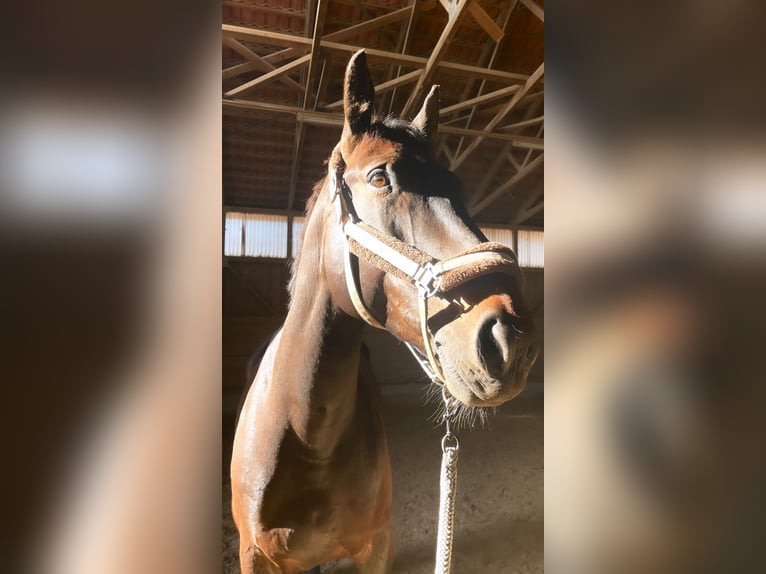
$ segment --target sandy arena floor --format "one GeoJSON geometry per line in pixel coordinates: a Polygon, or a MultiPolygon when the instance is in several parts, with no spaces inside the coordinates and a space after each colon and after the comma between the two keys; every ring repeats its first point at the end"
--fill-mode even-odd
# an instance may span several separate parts
{"type": "MultiPolygon", "coordinates": [[[[459,433],[461,447],[458,471],[458,490],[456,506],[456,530],[453,555],[453,573],[458,574],[530,574],[543,572],[543,396],[541,384],[531,384],[521,396],[498,410],[487,429],[464,430],[459,433]]],[[[438,504],[441,429],[428,420],[433,411],[433,406],[424,404],[422,386],[413,384],[383,386],[382,393],[393,470],[394,490],[393,513],[396,536],[396,557],[393,570],[397,574],[429,574],[433,572],[438,504]]],[[[238,535],[232,521],[229,505],[230,488],[224,483],[223,554],[223,574],[238,574],[238,535]]],[[[352,565],[340,562],[323,566],[322,573],[342,574],[356,572],[352,565]]]]}

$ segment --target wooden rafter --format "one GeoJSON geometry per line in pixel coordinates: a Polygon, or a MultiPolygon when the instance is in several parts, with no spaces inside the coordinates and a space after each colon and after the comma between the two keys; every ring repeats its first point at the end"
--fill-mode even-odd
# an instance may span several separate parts
{"type": "Polygon", "coordinates": [[[499,197],[510,189],[519,182],[526,177],[542,164],[544,157],[542,153],[525,166],[512,177],[484,198],[476,202],[469,208],[469,212],[473,215],[477,214],[490,205],[499,197]]]}
{"type": "Polygon", "coordinates": [[[298,117],[296,124],[291,170],[290,183],[288,195],[287,206],[288,211],[292,209],[295,195],[298,173],[300,165],[300,159],[302,155],[303,143],[304,121],[298,117]]]}
{"type": "MultiPolygon", "coordinates": [[[[277,113],[292,115],[307,123],[314,125],[343,126],[343,118],[342,114],[333,114],[315,111],[306,111],[299,107],[237,99],[223,99],[223,108],[232,110],[237,109],[277,113]]],[[[514,142],[514,146],[519,148],[543,150],[544,141],[538,138],[513,134],[508,134],[495,132],[487,133],[477,130],[458,128],[451,126],[440,126],[439,131],[443,133],[476,137],[483,137],[514,142]]]]}
{"type": "MultiPolygon", "coordinates": [[[[353,0],[356,5],[359,9],[363,16],[365,20],[371,20],[373,17],[367,8],[362,4],[360,0],[353,0]]],[[[396,41],[384,30],[378,30],[379,35],[386,39],[390,47],[396,46],[396,41]]]]}
{"type": "Polygon", "coordinates": [[[504,140],[514,142],[515,147],[518,147],[533,150],[540,150],[544,149],[544,141],[540,138],[511,134],[505,134],[497,132],[484,132],[484,131],[447,126],[442,127],[440,126],[438,131],[449,134],[473,137],[482,137],[490,139],[504,140]]]}
{"type": "MultiPolygon", "coordinates": [[[[479,61],[482,65],[488,68],[492,68],[501,46],[500,42],[495,42],[489,37],[485,42],[479,61]]],[[[498,16],[497,22],[503,27],[500,29],[504,31],[508,24],[511,14],[515,8],[518,0],[510,0],[503,9],[498,16]]],[[[473,79],[467,83],[465,88],[461,97],[461,101],[469,97],[477,80],[473,79]]],[[[473,107],[467,117],[463,127],[469,128],[477,108],[473,107]]],[[[487,81],[482,79],[476,96],[481,96],[487,81]]],[[[464,140],[465,139],[461,138],[456,149],[456,155],[460,153],[464,140]]],[[[450,165],[455,161],[455,155],[450,160],[450,165]]]]}
{"type": "Polygon", "coordinates": [[[544,114],[536,117],[528,119],[511,124],[503,126],[498,127],[498,129],[506,130],[507,129],[516,129],[536,125],[544,122],[544,114]]]}
{"type": "Polygon", "coordinates": [[[444,55],[451,39],[454,35],[460,22],[468,7],[473,0],[458,0],[457,4],[450,4],[451,10],[448,21],[429,57],[415,87],[412,91],[401,111],[403,117],[407,116],[422,96],[424,91],[430,84],[437,67],[437,65],[444,55]]]}
{"type": "Polygon", "coordinates": [[[485,135],[476,137],[466,149],[465,151],[461,153],[451,165],[452,170],[457,169],[465,160],[480,144],[497,125],[518,103],[524,96],[537,82],[544,75],[544,63],[541,63],[537,69],[529,78],[521,89],[515,93],[511,100],[493,117],[484,129],[485,135]]]}
{"type": "Polygon", "coordinates": [[[472,203],[477,201],[484,196],[485,192],[492,184],[498,172],[503,165],[505,165],[505,157],[513,150],[513,141],[506,143],[500,153],[496,155],[490,167],[485,173],[476,189],[472,193],[472,203]]]}
{"type": "Polygon", "coordinates": [[[520,89],[520,85],[515,85],[504,88],[460,102],[451,106],[449,106],[440,110],[440,115],[446,115],[469,108],[477,107],[483,104],[503,98],[516,92],[520,89]]]}
{"type": "MultiPolygon", "coordinates": [[[[532,150],[528,150],[528,151],[522,164],[522,167],[528,164],[531,158],[532,152],[532,150]]],[[[544,124],[538,128],[537,132],[537,136],[539,139],[542,135],[544,130],[544,124]]]]}
{"type": "Polygon", "coordinates": [[[520,0],[522,4],[523,4],[539,19],[544,22],[544,12],[542,8],[533,0],[520,0]]]}
{"type": "Polygon", "coordinates": [[[303,108],[308,109],[315,79],[316,73],[320,58],[319,55],[319,47],[323,32],[325,18],[330,0],[318,0],[318,5],[317,9],[310,54],[309,55],[310,62],[308,71],[305,91],[303,103],[303,108]]]}
{"type": "MultiPolygon", "coordinates": [[[[222,28],[225,38],[229,35],[256,39],[270,45],[294,46],[305,49],[311,45],[311,39],[300,36],[269,31],[260,29],[224,24],[222,28]]],[[[489,69],[451,62],[437,62],[436,67],[460,76],[473,77],[500,83],[516,83],[529,81],[530,76],[521,74],[489,69]]],[[[429,60],[425,58],[365,47],[368,57],[384,63],[401,65],[416,68],[424,68],[429,60]]],[[[321,40],[320,44],[323,49],[348,54],[354,53],[363,47],[355,45],[343,44],[328,39],[329,35],[321,40]]]]}
{"type": "Polygon", "coordinates": [[[254,63],[248,61],[244,63],[234,65],[222,70],[222,79],[227,79],[252,71],[259,69],[254,63]]]}
{"type": "Polygon", "coordinates": [[[256,11],[303,18],[306,14],[305,10],[296,8],[276,7],[260,4],[256,4],[245,2],[226,0],[222,0],[222,5],[225,6],[250,11],[256,11]]]}
{"type": "MultiPolygon", "coordinates": [[[[390,81],[382,83],[376,86],[375,87],[375,94],[378,95],[386,92],[387,91],[412,82],[416,80],[420,74],[420,70],[402,75],[390,81]]],[[[325,106],[325,109],[338,109],[343,107],[343,100],[339,100],[325,106]]]]}
{"type": "Polygon", "coordinates": [[[329,83],[329,69],[331,65],[331,61],[327,58],[323,58],[319,81],[319,85],[317,89],[317,94],[312,107],[312,110],[316,110],[321,102],[324,101],[326,90],[329,83]]]}
{"type": "Polygon", "coordinates": [[[504,36],[504,32],[486,12],[479,4],[477,0],[472,0],[469,4],[468,9],[471,15],[476,21],[497,44],[504,36]]]}
{"type": "MultiPolygon", "coordinates": [[[[410,6],[406,8],[400,9],[326,35],[322,38],[326,42],[339,42],[371,30],[376,30],[384,26],[394,23],[407,17],[406,11],[410,10],[410,6]]],[[[294,47],[284,49],[264,57],[265,60],[273,64],[299,56],[304,54],[308,44],[307,42],[306,46],[294,47]]],[[[422,2],[418,1],[415,7],[418,13],[432,10],[436,5],[436,0],[426,0],[422,2]]]]}
{"type": "MultiPolygon", "coordinates": [[[[222,43],[238,53],[261,70],[268,73],[277,69],[271,64],[253,52],[248,48],[233,38],[223,36],[222,43]]],[[[280,81],[287,86],[300,92],[304,91],[302,86],[290,78],[280,77],[280,81]]]]}
{"type": "MultiPolygon", "coordinates": [[[[411,36],[411,32],[413,27],[418,6],[418,0],[411,0],[410,11],[406,21],[406,25],[402,30],[402,39],[401,43],[398,47],[398,52],[402,54],[406,54],[411,36]]],[[[388,115],[392,114],[393,110],[393,106],[396,99],[397,88],[393,88],[388,97],[388,115]]],[[[390,81],[402,75],[402,68],[400,64],[396,69],[392,68],[387,81],[390,81]]]]}
{"type": "Polygon", "coordinates": [[[517,225],[522,223],[543,208],[544,204],[544,192],[542,188],[535,193],[531,194],[519,207],[518,211],[511,224],[517,225]]]}
{"type": "MultiPolygon", "coordinates": [[[[262,175],[274,181],[262,191],[270,194],[279,180],[288,191],[279,202],[290,219],[297,211],[301,164],[318,153],[319,145],[343,125],[342,100],[328,102],[326,96],[334,92],[341,63],[357,50],[364,48],[380,82],[375,88],[378,114],[397,113],[405,100],[400,116],[412,116],[434,79],[444,77],[443,93],[451,105],[441,108],[437,155],[442,154],[453,170],[470,161],[470,172],[479,171],[479,178],[469,182],[468,211],[489,213],[488,208],[506,193],[524,190],[513,214],[493,213],[492,220],[499,215],[511,225],[526,221],[544,208],[542,189],[528,190],[521,182],[542,165],[544,118],[542,111],[544,63],[531,76],[495,62],[506,61],[501,43],[506,36],[515,47],[519,41],[508,26],[511,14],[528,11],[544,23],[541,0],[508,0],[492,6],[492,18],[479,0],[399,0],[395,5],[359,0],[305,0],[298,23],[292,19],[288,30],[250,24],[222,24],[223,42],[245,58],[241,63],[227,55],[222,75],[228,87],[241,83],[223,94],[224,115],[234,121],[232,114],[266,120],[269,129],[285,129],[284,115],[294,117],[294,135],[274,142],[283,154],[292,149],[291,163],[281,162],[283,175],[255,173],[241,156],[242,143],[229,163],[232,178],[245,173],[252,181],[238,184],[229,195],[244,202],[247,196],[240,191],[262,181],[262,175]],[[413,54],[412,47],[424,22],[430,26],[433,18],[418,18],[421,13],[444,6],[449,18],[437,38],[431,37],[432,52],[413,54]],[[467,64],[449,61],[448,49],[458,35],[470,31],[459,43],[477,51],[467,64]],[[268,82],[279,81],[302,95],[298,101],[279,85],[272,91],[280,103],[262,101],[261,92],[251,93],[268,82]],[[334,11],[338,2],[363,14],[352,26],[343,23],[343,15],[334,11]],[[490,155],[473,154],[486,138],[503,143],[490,155]],[[324,35],[324,21],[344,27],[324,35]],[[324,131],[307,126],[325,126],[324,131]],[[472,18],[464,26],[466,13],[472,18]]],[[[241,6],[236,0],[223,0],[225,5],[259,12],[259,5],[241,6]]],[[[232,122],[226,132],[228,141],[237,124],[232,122]]],[[[242,134],[231,137],[242,140],[242,134]]]]}
{"type": "MultiPolygon", "coordinates": [[[[306,57],[310,59],[303,102],[303,110],[308,110],[313,89],[313,85],[319,61],[319,46],[323,31],[329,0],[319,0],[316,9],[315,20],[310,54],[306,57]]],[[[303,149],[304,135],[304,121],[298,116],[296,123],[295,136],[288,194],[287,211],[292,210],[294,201],[303,149]]],[[[291,221],[288,221],[288,247],[292,248],[291,221]]],[[[311,30],[307,24],[306,29],[307,36],[311,30]]]]}
{"type": "Polygon", "coordinates": [[[240,96],[244,93],[253,89],[271,80],[281,78],[286,74],[303,65],[310,59],[310,55],[306,55],[283,66],[276,68],[271,71],[228,91],[223,94],[227,97],[231,97],[240,96]]]}

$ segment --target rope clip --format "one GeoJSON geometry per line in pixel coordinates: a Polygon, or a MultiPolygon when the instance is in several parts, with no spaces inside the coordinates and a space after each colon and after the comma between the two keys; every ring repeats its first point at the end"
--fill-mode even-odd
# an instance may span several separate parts
{"type": "Polygon", "coordinates": [[[442,452],[445,453],[449,450],[459,451],[459,442],[456,436],[452,431],[452,424],[455,412],[454,405],[454,398],[450,396],[446,388],[442,387],[442,394],[445,406],[443,417],[442,417],[445,424],[445,434],[443,437],[441,442],[442,452]]]}

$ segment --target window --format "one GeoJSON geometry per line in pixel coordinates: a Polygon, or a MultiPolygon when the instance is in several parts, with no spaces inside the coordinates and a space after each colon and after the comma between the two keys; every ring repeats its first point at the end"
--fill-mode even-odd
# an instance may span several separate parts
{"type": "Polygon", "coordinates": [[[518,245],[516,251],[520,267],[540,268],[544,267],[544,231],[518,230],[518,245]]]}
{"type": "MultiPolygon", "coordinates": [[[[288,217],[281,215],[272,215],[231,211],[226,213],[225,222],[224,253],[228,256],[237,256],[279,258],[283,259],[287,257],[287,245],[288,217]]],[[[511,228],[495,227],[481,227],[482,231],[490,241],[498,242],[515,250],[521,267],[544,268],[544,244],[542,231],[522,230],[517,231],[517,245],[514,245],[514,232],[511,228]]],[[[297,216],[292,218],[292,258],[297,255],[306,218],[297,216]]]]}
{"type": "Polygon", "coordinates": [[[230,213],[226,213],[225,224],[224,247],[224,254],[228,256],[241,256],[243,253],[244,238],[243,231],[243,222],[244,214],[238,213],[230,213]]]}
{"type": "Polygon", "coordinates": [[[492,227],[479,227],[489,241],[500,243],[514,249],[513,238],[513,230],[508,228],[492,227]]]}
{"type": "Polygon", "coordinates": [[[544,243],[543,239],[544,235],[544,231],[522,230],[518,230],[517,235],[517,245],[514,245],[513,236],[514,232],[511,228],[493,227],[481,227],[481,231],[485,234],[489,241],[498,242],[514,249],[521,267],[532,268],[544,268],[544,243]]]}
{"type": "Polygon", "coordinates": [[[275,258],[287,258],[287,220],[285,216],[232,212],[227,212],[225,220],[225,255],[232,256],[264,257],[275,258]]]}

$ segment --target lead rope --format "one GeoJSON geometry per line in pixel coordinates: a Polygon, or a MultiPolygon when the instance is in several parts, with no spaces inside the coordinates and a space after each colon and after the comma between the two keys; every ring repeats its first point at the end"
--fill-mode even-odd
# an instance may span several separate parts
{"type": "Polygon", "coordinates": [[[440,477],[440,495],[435,567],[434,574],[449,574],[451,570],[452,544],[453,540],[455,504],[459,443],[457,437],[452,433],[451,426],[454,413],[454,409],[451,398],[445,389],[443,389],[443,398],[445,406],[445,411],[443,417],[446,429],[441,443],[442,451],[442,457],[440,477]]]}

